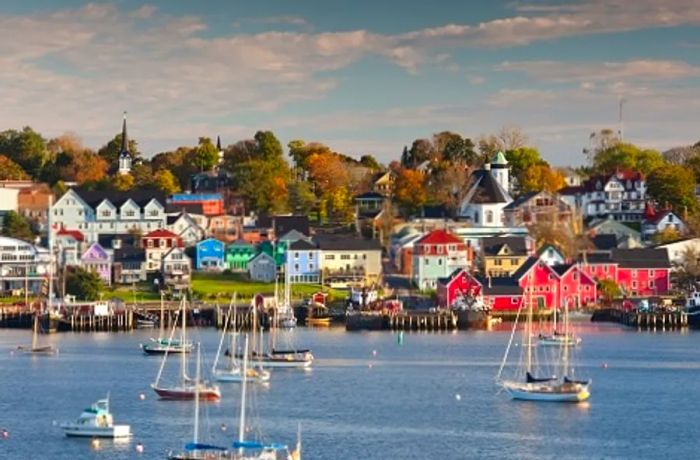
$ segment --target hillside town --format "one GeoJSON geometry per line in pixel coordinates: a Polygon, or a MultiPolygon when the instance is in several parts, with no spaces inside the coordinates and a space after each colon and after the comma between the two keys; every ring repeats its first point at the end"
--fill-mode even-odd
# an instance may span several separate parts
{"type": "Polygon", "coordinates": [[[477,298],[492,311],[516,312],[528,294],[543,307],[589,308],[625,299],[670,298],[688,289],[699,274],[700,232],[695,174],[700,172],[700,144],[663,154],[625,143],[608,129],[594,135],[599,143],[587,167],[555,168],[546,163],[517,128],[505,128],[497,135],[481,137],[476,143],[453,132],[442,132],[404,148],[400,159],[383,166],[368,154],[357,161],[318,143],[289,142],[289,166],[279,142],[269,130],[226,147],[203,137],[197,147],[158,154],[150,159],[141,156],[128,133],[125,114],[121,132],[97,153],[85,148],[75,136],[68,135],[47,141],[29,128],[0,132],[2,238],[0,264],[1,294],[9,300],[46,290],[46,277],[54,260],[63,292],[88,301],[115,295],[129,301],[166,290],[170,297],[181,291],[204,298],[226,283],[242,291],[248,282],[268,292],[277,282],[343,295],[353,288],[379,290],[386,296],[415,296],[430,300],[437,309],[462,308],[466,298],[477,298]],[[198,279],[215,284],[198,293],[198,279]]]}

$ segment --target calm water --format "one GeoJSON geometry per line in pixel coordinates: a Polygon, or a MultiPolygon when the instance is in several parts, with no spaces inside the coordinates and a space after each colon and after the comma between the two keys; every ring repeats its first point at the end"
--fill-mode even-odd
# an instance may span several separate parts
{"type": "MultiPolygon", "coordinates": [[[[429,459],[516,458],[520,459],[697,458],[697,428],[700,424],[700,333],[638,333],[611,326],[588,326],[580,331],[584,338],[579,369],[594,380],[592,399],[585,406],[514,402],[495,391],[493,381],[509,332],[465,332],[450,334],[405,334],[403,346],[392,333],[347,333],[342,329],[294,331],[296,344],[312,347],[318,360],[312,371],[285,370],[274,372],[270,388],[256,391],[249,411],[268,439],[294,444],[298,421],[302,425],[305,459],[429,459]]],[[[29,357],[10,354],[11,347],[27,341],[29,332],[2,330],[0,334],[0,426],[9,430],[9,439],[0,440],[0,459],[92,459],[163,458],[168,449],[177,449],[192,436],[192,403],[158,401],[149,388],[161,359],[142,355],[137,345],[151,334],[150,330],[124,334],[60,334],[48,338],[62,350],[58,358],[29,357]],[[131,424],[135,436],[130,442],[117,444],[104,440],[98,452],[91,449],[89,441],[65,438],[55,423],[76,419],[82,408],[110,391],[115,420],[131,424]],[[135,454],[135,443],[144,443],[144,454],[135,454]]],[[[227,444],[236,432],[239,386],[222,383],[223,401],[203,407],[201,437],[227,444]],[[226,434],[219,429],[223,422],[229,427],[226,434]]],[[[214,330],[198,330],[194,338],[203,342],[210,364],[219,340],[214,330]]]]}

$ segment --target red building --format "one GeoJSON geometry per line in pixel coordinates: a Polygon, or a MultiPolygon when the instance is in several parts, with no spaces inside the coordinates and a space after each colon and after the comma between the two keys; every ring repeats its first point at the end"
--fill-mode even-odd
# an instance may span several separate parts
{"type": "Polygon", "coordinates": [[[644,297],[662,295],[667,295],[670,290],[670,272],[671,266],[666,249],[642,248],[635,249],[613,249],[610,255],[597,254],[593,257],[587,257],[583,265],[585,272],[598,281],[606,279],[614,281],[620,288],[624,296],[639,297],[644,297]]]}
{"type": "Polygon", "coordinates": [[[184,248],[184,243],[182,238],[169,230],[159,229],[150,232],[141,238],[141,244],[144,249],[158,248],[163,249],[169,249],[175,247],[184,248]]]}
{"type": "Polygon", "coordinates": [[[167,201],[167,206],[170,210],[182,208],[187,211],[187,207],[193,205],[201,205],[202,213],[207,216],[215,216],[225,214],[224,200],[221,194],[217,193],[197,193],[193,194],[186,193],[174,194],[169,197],[167,201]]]}
{"type": "Polygon", "coordinates": [[[500,277],[484,278],[478,275],[474,275],[461,268],[453,272],[450,276],[439,280],[437,288],[438,305],[444,308],[451,307],[455,301],[463,297],[481,297],[485,305],[496,311],[506,311],[519,309],[523,298],[522,289],[512,277],[500,277]]]}

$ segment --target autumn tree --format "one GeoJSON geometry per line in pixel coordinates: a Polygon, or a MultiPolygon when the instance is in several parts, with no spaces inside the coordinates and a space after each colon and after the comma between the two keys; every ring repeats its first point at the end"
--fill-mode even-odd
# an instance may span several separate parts
{"type": "Polygon", "coordinates": [[[698,209],[698,203],[695,197],[695,177],[692,171],[682,166],[674,165],[665,165],[654,170],[649,176],[647,180],[647,191],[650,197],[656,200],[659,204],[671,206],[676,213],[683,215],[686,211],[692,213],[698,209]]]}
{"type": "Polygon", "coordinates": [[[679,240],[681,236],[680,232],[674,228],[671,227],[667,227],[653,235],[652,240],[654,244],[662,244],[671,242],[679,240]]]}
{"type": "Polygon", "coordinates": [[[377,171],[383,168],[381,166],[379,163],[373,155],[362,155],[359,160],[360,164],[374,171],[377,171]]]}
{"type": "Polygon", "coordinates": [[[542,159],[538,149],[531,147],[520,147],[520,148],[508,150],[504,153],[510,169],[511,176],[519,183],[521,180],[525,171],[529,168],[537,165],[548,164],[542,159]]]}
{"type": "Polygon", "coordinates": [[[292,181],[288,186],[288,206],[291,212],[298,214],[307,215],[313,211],[316,203],[316,197],[312,190],[309,182],[305,181],[292,181]]]}
{"type": "Polygon", "coordinates": [[[0,155],[0,180],[23,180],[28,178],[26,173],[21,166],[4,155],[0,155]]]}
{"type": "Polygon", "coordinates": [[[686,248],[683,252],[679,263],[674,264],[676,279],[677,284],[692,289],[700,278],[700,253],[692,246],[686,248]]]}
{"type": "Polygon", "coordinates": [[[544,191],[555,192],[565,186],[565,178],[561,172],[550,167],[547,163],[533,165],[529,167],[522,172],[519,182],[521,192],[544,191]]]}
{"type": "Polygon", "coordinates": [[[346,164],[340,156],[330,151],[325,151],[318,153],[314,153],[307,157],[306,164],[310,180],[314,187],[321,206],[325,206],[324,214],[338,221],[346,223],[352,219],[352,196],[350,192],[350,176],[346,164]]]}
{"type": "Polygon", "coordinates": [[[407,217],[416,212],[424,205],[427,199],[427,193],[423,174],[418,171],[410,169],[403,169],[399,171],[394,184],[394,197],[403,215],[407,217]]]}
{"type": "Polygon", "coordinates": [[[112,180],[111,184],[114,189],[118,191],[127,191],[133,188],[135,184],[134,177],[130,174],[117,174],[112,180]]]}
{"type": "Polygon", "coordinates": [[[416,139],[409,150],[408,153],[407,163],[402,166],[414,168],[424,162],[435,158],[436,152],[432,142],[428,139],[416,139]]]}
{"type": "Polygon", "coordinates": [[[176,178],[169,170],[161,169],[155,173],[154,180],[154,184],[157,189],[161,191],[167,195],[171,195],[177,193],[181,191],[179,184],[176,178]]]}
{"type": "Polygon", "coordinates": [[[471,139],[462,137],[461,135],[448,131],[444,131],[433,135],[433,145],[436,153],[436,157],[443,161],[471,165],[475,163],[477,158],[477,154],[475,150],[475,146],[471,139]]]}

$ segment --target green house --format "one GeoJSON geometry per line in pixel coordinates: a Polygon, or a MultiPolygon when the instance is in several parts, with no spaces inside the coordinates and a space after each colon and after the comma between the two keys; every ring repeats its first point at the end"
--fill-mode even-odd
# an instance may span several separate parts
{"type": "Polygon", "coordinates": [[[259,244],[257,248],[257,252],[259,253],[263,252],[274,258],[275,262],[278,267],[282,266],[285,262],[286,258],[286,253],[288,245],[286,242],[280,241],[274,244],[269,241],[264,241],[259,244]]]}
{"type": "Polygon", "coordinates": [[[232,271],[247,271],[247,264],[257,253],[255,246],[243,240],[237,240],[227,246],[225,253],[225,266],[232,271]]]}

